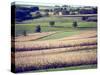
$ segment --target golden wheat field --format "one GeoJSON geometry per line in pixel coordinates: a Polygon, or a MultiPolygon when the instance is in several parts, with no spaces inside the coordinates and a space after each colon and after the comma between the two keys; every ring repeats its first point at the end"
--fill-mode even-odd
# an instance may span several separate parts
{"type": "Polygon", "coordinates": [[[45,54],[47,55],[43,54],[38,56],[31,56],[23,57],[19,57],[15,59],[16,64],[16,68],[21,67],[24,69],[26,67],[27,68],[28,67],[32,67],[33,66],[38,68],[39,67],[44,67],[49,65],[58,64],[63,65],[61,64],[70,65],[87,64],[92,64],[96,62],[97,60],[96,55],[96,51],[94,50],[92,51],[86,51],[72,52],[67,52],[69,53],[65,52],[62,53],[48,54],[49,55],[45,54]]]}
{"type": "MultiPolygon", "coordinates": [[[[29,41],[30,39],[33,40],[35,38],[38,38],[44,35],[37,36],[34,33],[35,37],[33,37],[33,34],[32,37],[28,38],[29,37],[23,37],[19,38],[21,37],[16,38],[15,47],[16,52],[13,52],[11,53],[12,57],[12,63],[13,65],[15,61],[16,63],[15,62],[16,71],[22,71],[35,70],[44,69],[55,68],[62,67],[75,66],[82,65],[97,64],[97,32],[95,31],[84,31],[79,34],[74,35],[58,39],[47,40],[39,41],[29,41]],[[21,41],[19,40],[23,39],[23,41],[21,41]]],[[[56,33],[54,32],[49,32],[51,33],[46,33],[45,35],[48,35],[56,33]]]]}
{"type": "Polygon", "coordinates": [[[68,40],[64,41],[66,40],[62,41],[57,41],[59,40],[55,41],[57,40],[52,40],[48,41],[50,40],[44,41],[40,41],[34,42],[30,41],[32,42],[16,42],[15,45],[16,50],[27,50],[25,49],[30,50],[36,50],[43,49],[56,48],[70,47],[76,46],[80,46],[83,45],[81,46],[86,45],[93,45],[91,44],[95,45],[97,40],[96,38],[85,38],[87,39],[82,39],[72,40],[68,40]]]}

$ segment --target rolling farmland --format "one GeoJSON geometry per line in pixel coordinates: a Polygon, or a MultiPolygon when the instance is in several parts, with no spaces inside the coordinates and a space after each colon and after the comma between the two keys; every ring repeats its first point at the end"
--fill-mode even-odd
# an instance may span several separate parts
{"type": "Polygon", "coordinates": [[[79,6],[61,5],[49,6],[41,5],[35,4],[37,5],[28,5],[18,4],[14,2],[11,6],[11,15],[12,13],[11,20],[11,71],[15,73],[24,72],[29,72],[56,71],[70,70],[85,69],[96,69],[98,65],[97,60],[98,62],[98,56],[97,58],[98,50],[97,52],[98,46],[98,36],[97,32],[98,12],[97,13],[98,8],[94,6],[79,6]]]}
{"type": "Polygon", "coordinates": [[[73,35],[73,34],[69,36],[65,36],[61,38],[55,39],[50,39],[50,38],[45,40],[40,37],[47,38],[42,36],[44,35],[45,36],[49,36],[49,37],[53,35],[60,33],[58,32],[48,32],[38,33],[31,35],[33,34],[26,36],[19,36],[14,39],[18,41],[15,42],[15,47],[16,53],[12,52],[12,63],[13,65],[15,61],[16,62],[15,64],[16,68],[16,72],[21,72],[33,70],[34,72],[34,70],[51,69],[51,68],[53,69],[63,67],[77,66],[82,65],[93,65],[97,64],[97,34],[96,30],[88,30],[84,31],[80,31],[79,33],[73,35]],[[34,41],[35,36],[37,40],[37,38],[40,38],[41,40],[34,41]],[[21,42],[20,39],[23,39],[21,42]],[[40,34],[42,35],[37,35],[40,34]],[[28,40],[27,38],[28,36],[28,40]]]}

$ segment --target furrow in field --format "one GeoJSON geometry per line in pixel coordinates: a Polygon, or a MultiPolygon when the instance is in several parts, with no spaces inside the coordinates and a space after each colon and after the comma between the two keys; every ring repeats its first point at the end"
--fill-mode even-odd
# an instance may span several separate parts
{"type": "Polygon", "coordinates": [[[88,46],[79,46],[73,47],[63,48],[49,49],[44,50],[46,49],[42,50],[40,50],[34,51],[35,50],[29,51],[25,51],[13,53],[11,54],[13,55],[14,55],[14,53],[16,58],[21,57],[35,56],[37,56],[45,54],[45,55],[58,53],[67,52],[77,51],[86,50],[87,51],[89,49],[96,49],[97,47],[97,45],[92,45],[88,46]]]}

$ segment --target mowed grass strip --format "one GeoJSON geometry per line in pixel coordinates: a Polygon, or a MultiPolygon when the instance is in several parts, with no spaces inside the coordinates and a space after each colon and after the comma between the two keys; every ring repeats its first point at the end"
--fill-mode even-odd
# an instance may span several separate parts
{"type": "Polygon", "coordinates": [[[54,39],[59,39],[65,37],[71,36],[72,35],[79,34],[79,31],[74,32],[72,31],[73,32],[69,31],[68,32],[66,31],[62,31],[58,32],[55,34],[42,38],[41,38],[35,41],[47,40],[54,39]]]}
{"type": "Polygon", "coordinates": [[[90,38],[94,38],[95,37],[96,39],[97,35],[97,31],[95,30],[90,30],[92,31],[87,30],[86,31],[82,31],[78,33],[80,34],[73,35],[59,39],[57,40],[73,40],[80,39],[84,39],[87,38],[85,39],[90,38]]]}
{"type": "Polygon", "coordinates": [[[38,41],[45,40],[55,39],[62,40],[71,40],[76,39],[74,40],[78,39],[80,39],[84,38],[82,39],[87,38],[97,37],[97,31],[95,30],[89,31],[91,30],[87,30],[85,31],[61,31],[53,35],[48,36],[41,39],[36,40],[38,41]]]}
{"type": "Polygon", "coordinates": [[[15,42],[19,42],[32,41],[45,37],[55,34],[57,32],[43,32],[41,33],[37,33],[31,34],[27,34],[27,36],[21,36],[15,37],[15,42]]]}

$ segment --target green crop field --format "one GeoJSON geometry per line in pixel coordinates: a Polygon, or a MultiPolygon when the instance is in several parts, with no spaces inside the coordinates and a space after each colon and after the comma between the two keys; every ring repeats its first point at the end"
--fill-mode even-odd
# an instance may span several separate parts
{"type": "Polygon", "coordinates": [[[45,18],[41,18],[27,21],[21,24],[17,24],[15,25],[16,27],[16,31],[15,29],[16,35],[20,35],[19,34],[21,35],[22,34],[24,30],[28,33],[34,33],[35,31],[36,26],[39,25],[41,26],[41,32],[57,31],[67,31],[65,32],[72,31],[78,31],[82,30],[95,29],[97,27],[97,23],[95,22],[90,22],[82,21],[76,18],[76,19],[78,22],[78,27],[77,28],[73,28],[72,24],[73,26],[73,19],[68,17],[69,18],[65,17],[59,17],[61,18],[57,17],[45,17],[47,18],[43,17],[45,18]],[[51,27],[49,24],[50,21],[55,21],[55,23],[54,27],[51,27]]]}
{"type": "Polygon", "coordinates": [[[58,32],[52,35],[39,39],[38,40],[38,41],[43,40],[56,39],[57,39],[69,36],[74,35],[79,33],[79,31],[74,31],[76,32],[72,31],[68,31],[70,32],[65,31],[61,31],[59,32],[58,32]]]}

